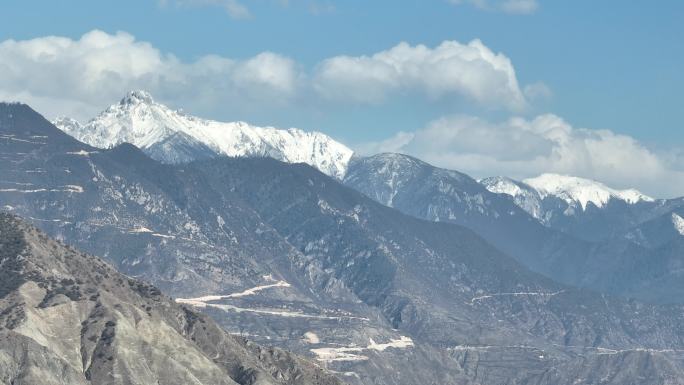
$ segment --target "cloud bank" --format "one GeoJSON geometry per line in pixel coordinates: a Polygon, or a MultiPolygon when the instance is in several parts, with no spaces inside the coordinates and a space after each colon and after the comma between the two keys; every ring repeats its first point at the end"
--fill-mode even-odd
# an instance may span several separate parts
{"type": "Polygon", "coordinates": [[[525,109],[526,101],[518,83],[513,65],[505,55],[495,53],[478,40],[474,40],[465,45],[455,41],[446,41],[433,49],[422,45],[412,46],[406,43],[401,43],[391,49],[379,52],[371,56],[338,56],[323,61],[318,68],[314,82],[315,89],[326,97],[337,100],[351,100],[374,103],[383,101],[388,95],[412,91],[419,91],[432,98],[438,98],[452,94],[458,94],[485,105],[504,106],[513,110],[525,109]]]}
{"type": "MultiPolygon", "coordinates": [[[[184,61],[124,32],[108,33],[94,29],[77,39],[50,36],[21,41],[7,40],[0,43],[0,100],[26,102],[50,118],[65,114],[81,120],[89,119],[132,89],[148,89],[161,101],[175,105],[201,107],[210,111],[281,108],[325,102],[329,108],[343,109],[347,103],[378,104],[398,96],[458,102],[462,100],[517,115],[532,103],[552,97],[552,91],[541,82],[520,87],[510,58],[494,52],[478,40],[465,44],[448,40],[435,47],[403,43],[370,55],[329,57],[308,70],[291,58],[273,52],[263,52],[252,57],[238,59],[209,54],[192,61],[184,61]]],[[[677,149],[664,153],[653,151],[632,138],[609,131],[573,127],[558,116],[542,115],[532,119],[517,118],[496,122],[470,116],[455,116],[440,118],[413,132],[400,132],[384,141],[359,145],[358,150],[365,153],[388,151],[409,153],[439,166],[460,170],[478,177],[501,175],[523,178],[546,172],[556,172],[596,179],[618,188],[635,187],[655,196],[683,195],[684,189],[684,151],[677,149]]]]}
{"type": "Polygon", "coordinates": [[[226,105],[257,109],[286,104],[294,101],[317,102],[379,103],[393,96],[411,94],[419,98],[467,100],[493,108],[518,111],[526,107],[527,101],[518,83],[513,65],[505,55],[494,52],[477,39],[465,45],[454,41],[446,41],[434,48],[404,43],[369,56],[338,56],[325,59],[308,71],[292,59],[272,52],[264,52],[250,58],[236,59],[214,55],[207,55],[190,62],[181,60],[172,54],[162,52],[151,44],[137,39],[126,32],[108,33],[94,29],[77,39],[50,36],[21,41],[7,40],[0,43],[0,99],[19,99],[34,105],[49,116],[68,114],[82,119],[91,116],[131,89],[147,89],[162,101],[179,101],[178,97],[215,106],[226,105]]]}
{"type": "Polygon", "coordinates": [[[363,144],[357,147],[361,153],[398,152],[409,154],[441,167],[462,171],[476,177],[504,175],[520,179],[550,172],[578,176],[597,180],[618,188],[634,187],[654,196],[673,197],[684,194],[684,165],[680,152],[659,153],[647,148],[632,137],[609,131],[573,127],[557,115],[545,114],[532,119],[514,118],[500,122],[491,122],[477,117],[467,116],[444,117],[431,122],[423,128],[414,132],[401,132],[383,141],[363,144]]]}
{"type": "Polygon", "coordinates": [[[255,100],[272,102],[289,98],[297,92],[299,74],[296,63],[287,57],[266,51],[244,61],[212,55],[204,56],[193,62],[183,62],[173,55],[163,53],[149,43],[136,40],[133,35],[123,32],[111,34],[97,30],[85,34],[78,40],[51,36],[22,41],[7,40],[0,43],[0,97],[4,100],[21,100],[33,105],[47,115],[69,114],[79,118],[90,117],[107,105],[119,99],[129,89],[146,89],[160,96],[162,100],[173,100],[175,95],[182,95],[186,99],[213,99],[219,102],[245,103],[255,100]]]}

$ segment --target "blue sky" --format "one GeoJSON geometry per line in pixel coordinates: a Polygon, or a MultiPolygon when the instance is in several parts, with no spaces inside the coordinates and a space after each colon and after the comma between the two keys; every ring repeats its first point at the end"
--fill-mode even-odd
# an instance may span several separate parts
{"type": "MultiPolygon", "coordinates": [[[[550,113],[577,132],[581,127],[593,130],[606,129],[634,140],[636,146],[657,157],[660,169],[679,170],[682,164],[681,145],[684,141],[681,116],[684,58],[684,3],[675,0],[647,1],[442,0],[428,1],[221,0],[55,1],[24,0],[4,2],[0,40],[23,41],[57,35],[77,41],[89,31],[98,30],[110,35],[123,30],[137,43],[146,42],[163,57],[173,54],[173,60],[189,64],[209,55],[245,62],[266,51],[286,59],[298,85],[278,83],[279,91],[287,90],[287,96],[268,90],[240,98],[240,92],[209,98],[186,95],[156,81],[152,91],[157,99],[201,116],[224,120],[244,120],[262,125],[291,126],[322,131],[360,149],[410,151],[444,167],[461,168],[474,174],[507,173],[520,178],[540,171],[540,166],[514,166],[499,159],[481,159],[482,151],[470,150],[459,141],[457,148],[471,155],[466,161],[446,148],[438,155],[414,142],[388,146],[387,141],[400,133],[408,134],[438,126],[449,132],[463,132],[451,126],[476,118],[486,132],[511,131],[510,118],[521,117],[531,128],[537,118],[550,113]],[[488,49],[509,59],[519,90],[525,99],[525,107],[513,107],[507,96],[483,95],[501,88],[501,79],[485,79],[475,88],[441,88],[410,78],[406,69],[381,90],[363,88],[365,77],[342,95],[335,93],[349,84],[347,77],[326,83],[324,93],[316,81],[326,60],[344,55],[356,57],[387,51],[404,41],[410,47],[424,45],[431,50],[448,40],[464,45],[477,38],[488,49]],[[379,92],[381,96],[359,102],[352,94],[364,95],[379,92]],[[492,163],[487,169],[468,164],[478,160],[492,163]]],[[[18,93],[21,83],[16,79],[0,84],[0,96],[26,99],[42,108],[49,117],[63,111],[83,119],[116,100],[124,90],[111,89],[98,99],[87,93],[70,95],[71,104],[51,102],[56,97],[54,89],[18,93]]],[[[631,178],[610,178],[610,168],[598,173],[592,165],[570,166],[561,161],[549,171],[582,174],[619,185],[652,183],[631,178]]],[[[543,146],[532,148],[525,159],[553,150],[543,146]]],[[[124,87],[149,85],[138,77],[136,81],[120,83],[124,87]]],[[[468,78],[490,76],[489,72],[478,73],[468,78]]],[[[674,194],[655,187],[656,193],[674,194]]],[[[63,80],[63,89],[72,88],[63,80]]]]}

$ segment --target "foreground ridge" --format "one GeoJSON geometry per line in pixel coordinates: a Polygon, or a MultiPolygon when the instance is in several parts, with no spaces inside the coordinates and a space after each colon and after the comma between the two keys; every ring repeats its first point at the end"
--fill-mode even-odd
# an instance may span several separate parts
{"type": "Polygon", "coordinates": [[[122,384],[141,383],[229,385],[240,384],[294,384],[329,385],[342,383],[316,365],[282,350],[262,347],[223,331],[208,317],[176,304],[153,286],[123,275],[98,258],[84,254],[51,239],[41,232],[12,215],[0,212],[0,363],[0,382],[15,384],[122,384]]]}

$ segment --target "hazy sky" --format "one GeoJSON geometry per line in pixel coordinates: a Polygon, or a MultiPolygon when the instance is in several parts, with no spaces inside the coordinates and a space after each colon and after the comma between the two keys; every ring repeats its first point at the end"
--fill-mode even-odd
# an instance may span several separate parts
{"type": "Polygon", "coordinates": [[[323,131],[362,152],[399,151],[414,154],[435,164],[481,176],[501,173],[520,178],[550,171],[595,178],[617,187],[635,186],[649,193],[663,196],[684,195],[684,130],[682,119],[684,76],[684,3],[678,0],[642,1],[446,0],[424,1],[222,0],[52,1],[11,0],[3,4],[0,34],[0,99],[24,100],[49,117],[65,114],[85,121],[132,89],[147,89],[160,101],[203,117],[323,131]]]}

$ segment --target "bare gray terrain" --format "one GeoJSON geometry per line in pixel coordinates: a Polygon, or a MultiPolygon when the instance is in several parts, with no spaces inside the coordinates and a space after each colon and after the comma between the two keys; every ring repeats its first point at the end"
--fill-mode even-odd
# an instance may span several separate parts
{"type": "Polygon", "coordinates": [[[218,158],[181,165],[160,165],[129,144],[109,150],[96,149],[71,139],[25,105],[4,105],[0,111],[1,190],[0,206],[31,221],[52,236],[109,261],[123,273],[149,281],[179,302],[203,311],[230,333],[241,334],[258,343],[282,347],[313,359],[348,383],[369,385],[464,384],[684,384],[684,309],[680,306],[659,306],[624,300],[555,283],[498,250],[473,231],[453,223],[439,223],[416,218],[379,203],[308,166],[287,164],[271,159],[218,158]]]}
{"type": "Polygon", "coordinates": [[[48,238],[45,234],[9,214],[0,214],[0,382],[7,384],[167,384],[292,384],[331,385],[342,383],[318,366],[279,349],[261,347],[225,332],[208,317],[175,303],[153,286],[123,275],[102,260],[82,253],[48,238]]]}

